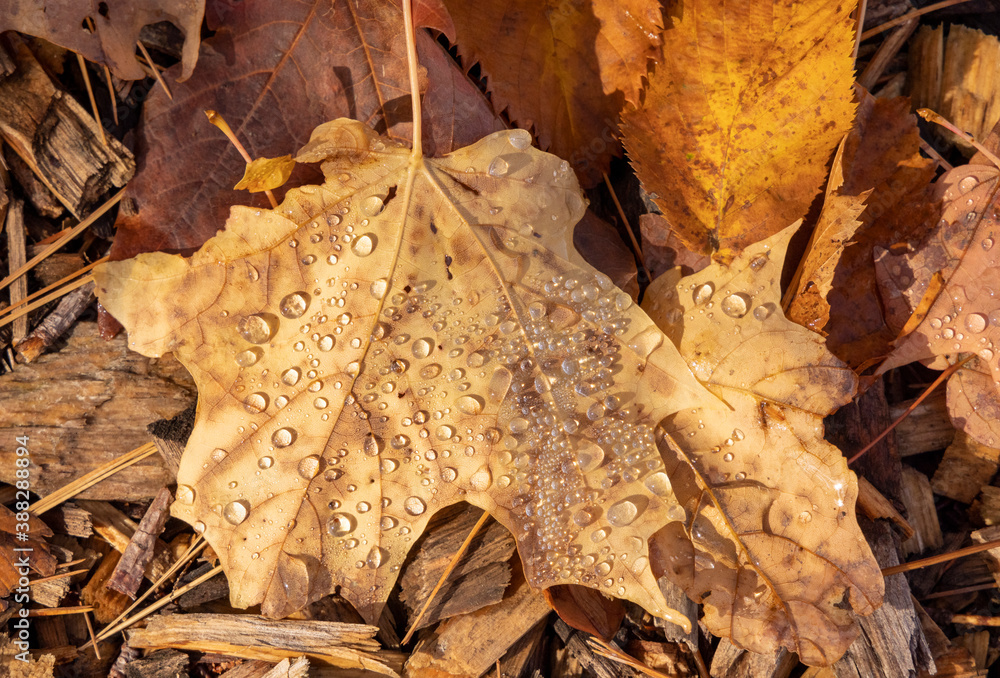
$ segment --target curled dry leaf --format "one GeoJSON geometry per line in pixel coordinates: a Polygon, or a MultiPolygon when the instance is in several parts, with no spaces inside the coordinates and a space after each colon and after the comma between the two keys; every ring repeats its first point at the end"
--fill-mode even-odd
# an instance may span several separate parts
{"type": "Polygon", "coordinates": [[[585,186],[598,184],[612,157],[620,154],[616,122],[626,100],[636,106],[649,60],[660,59],[660,34],[662,30],[661,4],[653,0],[626,0],[587,2],[576,0],[488,0],[477,2],[446,0],[459,50],[470,66],[479,62],[498,111],[507,110],[512,120],[527,129],[533,127],[541,147],[569,160],[585,186]]]}
{"type": "Polygon", "coordinates": [[[788,310],[789,319],[827,335],[827,347],[855,369],[873,357],[885,355],[901,324],[895,328],[877,288],[875,271],[872,265],[873,251],[880,246],[905,241],[922,232],[932,204],[927,190],[935,171],[935,162],[920,157],[919,132],[907,98],[875,99],[859,86],[855,89],[858,108],[855,123],[834,160],[830,182],[810,250],[800,268],[799,284],[788,310]]]}
{"type": "Polygon", "coordinates": [[[119,77],[126,80],[141,80],[147,76],[136,58],[136,44],[144,26],[165,21],[173,23],[184,35],[179,80],[190,78],[198,57],[202,21],[205,11],[205,0],[158,0],[136,3],[129,0],[105,0],[99,3],[73,0],[0,0],[0,33],[13,30],[42,38],[78,53],[89,61],[105,64],[119,77]],[[93,33],[86,28],[92,21],[93,33]]]}
{"type": "Polygon", "coordinates": [[[854,4],[811,0],[807,2],[683,3],[683,13],[664,34],[663,59],[651,77],[644,105],[623,115],[624,144],[638,176],[680,239],[694,252],[719,252],[723,260],[804,216],[826,175],[828,160],[851,122],[854,110],[852,100],[854,24],[850,17],[854,4]]]}
{"type": "Polygon", "coordinates": [[[463,500],[487,510],[515,535],[527,579],[536,588],[578,583],[638,603],[654,614],[688,625],[686,618],[667,607],[648,562],[647,539],[664,525],[687,518],[671,488],[653,432],[666,416],[715,398],[694,380],[675,348],[627,295],[585,263],[571,246],[571,231],[585,204],[569,163],[532,148],[526,131],[499,132],[443,158],[426,160],[355,121],[339,120],[319,126],[296,160],[322,163],[326,183],[292,190],[276,210],[235,207],[225,229],[191,258],[152,253],[94,269],[100,301],[128,329],[130,347],[149,356],[172,352],[193,374],[200,391],[195,427],[182,459],[173,514],[193,524],[216,550],[229,578],[232,600],[240,608],[259,603],[267,616],[284,616],[337,589],[369,620],[377,619],[409,549],[436,510],[463,500]]]}
{"type": "Polygon", "coordinates": [[[1000,236],[998,216],[1000,197],[997,167],[971,164],[950,171],[938,178],[935,189],[942,205],[939,222],[919,247],[909,254],[894,255],[887,251],[880,252],[877,272],[884,297],[911,310],[918,308],[931,282],[939,274],[944,283],[920,324],[902,339],[880,368],[880,372],[918,360],[930,361],[929,366],[942,370],[960,354],[975,353],[978,364],[965,369],[954,385],[949,381],[948,402],[952,420],[968,434],[984,445],[995,447],[1000,439],[1000,423],[988,414],[1000,409],[1000,295],[1000,248],[995,244],[1000,236]]]}
{"type": "Polygon", "coordinates": [[[710,630],[756,652],[772,652],[780,646],[796,652],[805,664],[825,665],[837,660],[858,634],[855,614],[867,615],[882,602],[883,578],[854,516],[857,481],[839,450],[824,440],[822,418],[853,398],[857,384],[854,372],[827,351],[820,336],[784,318],[780,308],[780,276],[786,248],[797,224],[745,250],[729,267],[717,263],[680,281],[676,274],[661,276],[648,288],[644,308],[677,346],[697,379],[719,399],[674,414],[665,425],[676,442],[665,456],[675,495],[692,518],[687,524],[671,523],[653,539],[653,565],[705,606],[705,621],[710,630]]]}

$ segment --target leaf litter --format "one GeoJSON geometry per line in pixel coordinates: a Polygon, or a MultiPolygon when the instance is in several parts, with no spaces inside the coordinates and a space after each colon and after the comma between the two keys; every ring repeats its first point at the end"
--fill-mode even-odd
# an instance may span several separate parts
{"type": "Polygon", "coordinates": [[[236,607],[260,604],[265,615],[283,617],[338,589],[370,622],[376,621],[412,545],[435,511],[461,500],[485,509],[514,534],[528,582],[535,588],[577,583],[635,603],[688,629],[689,619],[668,607],[656,579],[664,573],[705,604],[711,629],[761,651],[786,646],[818,666],[836,660],[856,634],[855,613],[868,614],[881,600],[881,577],[852,514],[856,482],[836,449],[823,442],[819,418],[854,395],[854,375],[824,350],[818,336],[789,323],[777,312],[777,266],[761,266],[785,241],[747,252],[751,265],[731,290],[724,270],[708,268],[677,309],[710,319],[702,330],[661,316],[661,329],[604,275],[587,265],[572,246],[572,230],[586,203],[567,162],[533,148],[527,131],[500,132],[434,160],[352,120],[340,119],[318,126],[295,161],[321,164],[325,183],[290,190],[276,210],[234,206],[225,228],[188,259],[159,252],[101,266],[94,272],[101,303],[129,330],[129,347],[151,357],[171,352],[190,370],[200,390],[196,422],[181,463],[173,514],[191,523],[219,553],[236,607]],[[786,348],[736,376],[725,377],[726,360],[761,351],[768,326],[786,348]],[[746,332],[733,346],[715,326],[725,319],[746,332]],[[777,444],[788,453],[766,461],[761,451],[777,444]],[[818,386],[801,393],[795,380],[809,376],[818,386]],[[776,575],[779,568],[797,573],[792,582],[776,575]]]}

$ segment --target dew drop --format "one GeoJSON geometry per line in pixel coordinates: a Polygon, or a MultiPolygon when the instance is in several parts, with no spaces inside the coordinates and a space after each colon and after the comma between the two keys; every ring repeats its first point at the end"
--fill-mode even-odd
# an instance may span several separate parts
{"type": "Polygon", "coordinates": [[[279,304],[279,311],[286,318],[293,319],[301,317],[307,311],[309,300],[309,295],[304,292],[294,292],[282,298],[279,304]]]}
{"type": "Polygon", "coordinates": [[[372,282],[370,286],[370,292],[372,296],[377,299],[381,299],[385,297],[388,289],[388,281],[384,278],[379,278],[372,282]]]}
{"type": "Polygon", "coordinates": [[[235,360],[238,365],[242,367],[248,367],[257,363],[263,355],[261,349],[255,347],[236,353],[235,360]]]}
{"type": "Polygon", "coordinates": [[[965,326],[968,331],[972,333],[978,333],[982,332],[987,328],[988,320],[985,315],[978,313],[969,313],[965,319],[965,326]]]}
{"type": "Polygon", "coordinates": [[[365,234],[356,239],[351,245],[351,249],[354,254],[359,257],[366,257],[370,255],[376,247],[376,237],[371,234],[365,234]]]}
{"type": "Polygon", "coordinates": [[[655,326],[650,326],[639,333],[628,344],[629,348],[636,352],[640,357],[644,359],[648,358],[650,354],[662,345],[664,336],[662,332],[655,326]]]}
{"type": "Polygon", "coordinates": [[[742,293],[735,293],[729,295],[722,301],[721,306],[722,311],[728,316],[735,318],[741,318],[746,315],[750,307],[750,297],[742,293]]]}
{"type": "Polygon", "coordinates": [[[491,163],[488,169],[489,174],[494,177],[502,177],[506,175],[509,169],[508,163],[501,157],[496,157],[491,163]]]}
{"type": "Polygon", "coordinates": [[[586,440],[580,442],[579,447],[576,453],[577,463],[581,471],[586,472],[590,472],[597,468],[603,463],[605,456],[604,450],[597,444],[586,440]]]}
{"type": "Polygon", "coordinates": [[[177,502],[186,505],[191,505],[194,503],[195,495],[195,491],[191,486],[180,484],[177,486],[176,497],[177,502]]]}
{"type": "Polygon", "coordinates": [[[269,456],[265,456],[258,459],[257,464],[260,469],[268,469],[272,467],[274,462],[273,458],[269,456]]]}
{"type": "Polygon", "coordinates": [[[284,448],[289,446],[295,441],[295,432],[289,428],[279,428],[272,434],[272,443],[279,448],[284,448]]]}
{"type": "Polygon", "coordinates": [[[372,217],[377,216],[384,208],[384,202],[379,196],[369,196],[360,203],[360,211],[367,216],[372,217]]]}
{"type": "Polygon", "coordinates": [[[350,533],[355,529],[356,525],[354,518],[350,514],[344,513],[334,513],[327,523],[327,529],[330,534],[336,537],[344,536],[350,533]]]}
{"type": "Polygon", "coordinates": [[[451,439],[456,433],[455,428],[449,425],[441,425],[436,429],[435,434],[438,440],[443,441],[451,439]]]}
{"type": "Polygon", "coordinates": [[[248,413],[257,414],[263,412],[268,406],[268,399],[265,393],[257,392],[247,396],[244,400],[244,408],[248,413]]]}
{"type": "Polygon", "coordinates": [[[325,409],[329,404],[326,398],[318,397],[313,402],[314,407],[317,409],[325,409]]]}
{"type": "Polygon", "coordinates": [[[509,369],[502,367],[497,367],[494,371],[487,388],[487,393],[491,400],[498,401],[502,400],[506,395],[510,387],[513,376],[509,369]]]}
{"type": "Polygon", "coordinates": [[[607,512],[607,519],[610,524],[617,527],[627,526],[634,521],[638,514],[638,507],[631,501],[626,499],[618,502],[611,506],[607,512]]]}
{"type": "Polygon", "coordinates": [[[455,481],[457,477],[457,470],[452,467],[444,467],[441,472],[441,476],[443,481],[450,483],[455,481]]]}
{"type": "Polygon", "coordinates": [[[384,549],[378,546],[376,546],[371,549],[366,558],[365,562],[369,568],[376,569],[381,566],[384,562],[388,560],[388,552],[384,549]]]}
{"type": "Polygon", "coordinates": [[[261,344],[267,342],[270,338],[273,332],[271,325],[263,314],[254,314],[241,318],[236,327],[243,338],[254,344],[261,344]]]}
{"type": "Polygon", "coordinates": [[[440,375],[442,371],[442,367],[438,364],[434,363],[423,367],[420,371],[420,377],[424,379],[433,379],[440,375]]]}
{"type": "Polygon", "coordinates": [[[426,505],[424,501],[418,497],[414,496],[409,496],[404,502],[404,508],[407,513],[414,516],[420,515],[424,513],[426,509],[426,505]]]}
{"type": "Polygon", "coordinates": [[[301,377],[301,370],[293,367],[284,371],[281,376],[283,382],[289,386],[293,386],[297,384],[301,377]]]}
{"type": "Polygon", "coordinates": [[[364,435],[362,445],[363,452],[368,456],[372,457],[377,456],[380,452],[380,442],[378,438],[372,434],[370,433],[364,435]]]}
{"type": "Polygon", "coordinates": [[[455,400],[455,406],[458,410],[467,415],[478,415],[483,411],[484,403],[481,397],[469,395],[464,395],[455,400]]]}
{"type": "Polygon", "coordinates": [[[360,514],[368,513],[371,509],[371,505],[367,502],[363,501],[356,504],[356,511],[360,514]]]}
{"type": "Polygon", "coordinates": [[[390,516],[383,516],[380,521],[380,526],[382,530],[389,530],[394,528],[399,523],[396,519],[390,516]]]}
{"type": "Polygon", "coordinates": [[[335,342],[335,338],[331,335],[328,334],[320,338],[317,342],[317,348],[321,351],[326,352],[331,350],[334,346],[335,342]]]}
{"type": "Polygon", "coordinates": [[[478,471],[471,476],[469,480],[470,486],[477,491],[486,491],[492,484],[492,476],[489,470],[484,468],[478,471]]]}
{"type": "Polygon", "coordinates": [[[315,478],[319,471],[320,465],[320,460],[318,456],[314,455],[309,455],[300,460],[297,469],[300,476],[305,479],[308,480],[315,478]]]}
{"type": "Polygon", "coordinates": [[[665,472],[660,471],[652,474],[645,479],[644,484],[652,493],[658,496],[663,497],[672,495],[672,486],[669,478],[665,472]]]}
{"type": "Polygon", "coordinates": [[[420,359],[427,358],[433,350],[433,344],[427,339],[422,338],[414,341],[411,347],[412,354],[415,358],[420,359]]]}
{"type": "Polygon", "coordinates": [[[216,448],[211,454],[211,458],[215,463],[221,463],[228,455],[227,451],[221,448],[216,448]]]}
{"type": "Polygon", "coordinates": [[[247,517],[249,513],[249,505],[247,501],[243,500],[237,500],[228,503],[223,510],[223,516],[226,521],[233,525],[240,525],[247,517]]]}
{"type": "Polygon", "coordinates": [[[694,289],[692,294],[694,303],[699,305],[708,302],[711,298],[715,290],[714,285],[710,282],[708,282],[698,286],[694,289]]]}

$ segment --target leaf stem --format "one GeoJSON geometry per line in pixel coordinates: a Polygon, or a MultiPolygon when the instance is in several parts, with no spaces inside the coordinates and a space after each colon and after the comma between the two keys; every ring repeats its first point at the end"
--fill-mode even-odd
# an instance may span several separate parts
{"type": "Polygon", "coordinates": [[[412,13],[411,0],[404,0],[402,4],[404,17],[404,28],[406,41],[408,70],[410,85],[413,122],[412,133],[413,137],[411,157],[422,158],[422,118],[415,37],[415,30],[412,13]]]}

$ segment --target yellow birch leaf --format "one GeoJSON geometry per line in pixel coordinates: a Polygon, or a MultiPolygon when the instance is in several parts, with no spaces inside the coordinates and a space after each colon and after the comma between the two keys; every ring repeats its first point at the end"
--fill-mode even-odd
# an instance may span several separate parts
{"type": "Polygon", "coordinates": [[[722,261],[804,216],[823,181],[830,156],[853,120],[854,106],[852,101],[854,24],[850,17],[855,5],[811,0],[806,2],[684,3],[682,13],[664,34],[664,61],[655,68],[642,106],[623,115],[624,144],[638,176],[678,236],[695,252],[717,253],[722,261]]]}
{"type": "Polygon", "coordinates": [[[243,178],[234,186],[235,190],[246,190],[252,193],[261,192],[277,188],[283,185],[289,179],[296,163],[290,154],[275,158],[257,158],[247,164],[243,178]]]}

